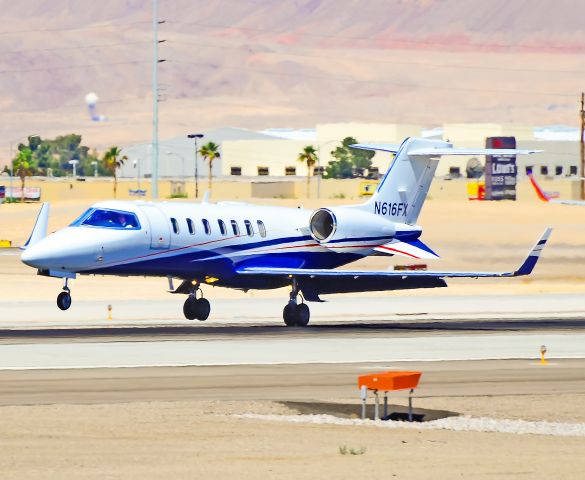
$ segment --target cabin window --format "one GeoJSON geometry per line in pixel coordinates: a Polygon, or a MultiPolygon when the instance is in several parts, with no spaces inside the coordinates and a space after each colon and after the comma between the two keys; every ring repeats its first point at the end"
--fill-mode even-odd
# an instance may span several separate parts
{"type": "Polygon", "coordinates": [[[258,175],[261,176],[268,176],[269,174],[269,168],[267,167],[257,167],[258,175]]]}
{"type": "Polygon", "coordinates": [[[177,234],[179,233],[179,226],[177,221],[175,218],[171,218],[171,222],[173,230],[174,233],[177,234]]]}
{"type": "Polygon", "coordinates": [[[296,175],[296,167],[288,166],[290,167],[285,167],[285,175],[288,176],[292,176],[296,175]]]}
{"type": "Polygon", "coordinates": [[[266,237],[266,229],[264,224],[262,221],[258,220],[257,223],[259,232],[261,237],[266,237]]]}
{"type": "Polygon", "coordinates": [[[196,234],[195,233],[195,230],[193,221],[189,218],[187,218],[186,221],[189,233],[192,235],[196,234]]]}
{"type": "Polygon", "coordinates": [[[218,220],[218,223],[221,234],[222,235],[224,236],[227,235],[227,231],[226,226],[223,220],[218,220]]]}
{"type": "Polygon", "coordinates": [[[253,228],[251,223],[249,220],[245,220],[244,222],[247,234],[249,235],[247,236],[253,236],[254,234],[253,228]]]}
{"type": "Polygon", "coordinates": [[[230,167],[230,175],[237,176],[241,176],[242,174],[242,168],[238,166],[232,166],[234,167],[230,167]]]}
{"type": "Polygon", "coordinates": [[[211,234],[211,229],[209,221],[206,219],[202,219],[202,223],[206,234],[209,235],[211,234]]]}
{"type": "Polygon", "coordinates": [[[231,224],[233,231],[234,235],[239,236],[240,234],[239,226],[235,220],[231,220],[231,224]]]}
{"type": "Polygon", "coordinates": [[[558,166],[558,164],[555,168],[555,175],[557,176],[561,176],[563,173],[563,166],[558,166]]]}
{"type": "Polygon", "coordinates": [[[544,165],[540,167],[540,171],[541,175],[545,175],[544,176],[548,175],[548,167],[544,165]]]}
{"type": "Polygon", "coordinates": [[[577,175],[578,171],[578,169],[576,165],[571,165],[570,168],[570,175],[577,175]]]}

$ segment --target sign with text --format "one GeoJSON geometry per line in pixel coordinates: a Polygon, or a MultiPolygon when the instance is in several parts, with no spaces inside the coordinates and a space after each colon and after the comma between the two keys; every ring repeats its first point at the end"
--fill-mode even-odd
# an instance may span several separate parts
{"type": "Polygon", "coordinates": [[[41,188],[37,187],[24,187],[24,196],[23,195],[23,189],[20,187],[6,187],[6,197],[19,199],[24,197],[25,201],[26,200],[36,200],[36,201],[40,200],[41,194],[41,188]]]}
{"type": "MultiPolygon", "coordinates": [[[[516,200],[517,167],[515,155],[486,155],[485,176],[485,200],[516,200]]],[[[515,137],[488,137],[486,140],[486,148],[491,149],[516,149],[516,143],[515,137]]]]}

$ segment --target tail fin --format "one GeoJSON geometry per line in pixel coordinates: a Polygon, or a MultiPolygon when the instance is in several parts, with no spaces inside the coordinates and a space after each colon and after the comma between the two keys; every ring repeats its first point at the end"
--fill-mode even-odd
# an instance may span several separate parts
{"type": "Polygon", "coordinates": [[[539,150],[493,149],[455,149],[451,143],[442,141],[413,138],[408,138],[398,147],[394,145],[372,144],[360,144],[352,145],[353,148],[390,152],[396,154],[393,162],[381,181],[375,193],[369,201],[361,207],[395,222],[410,224],[416,223],[428,192],[436,170],[440,155],[460,155],[464,156],[479,155],[504,155],[527,154],[539,152],[539,150]]]}
{"type": "Polygon", "coordinates": [[[390,167],[382,179],[375,193],[365,206],[372,209],[376,213],[395,222],[410,224],[416,223],[418,217],[434,176],[438,163],[438,159],[430,156],[412,156],[408,153],[414,149],[437,146],[448,147],[448,143],[414,138],[408,138],[397,148],[393,145],[386,146],[380,145],[355,145],[354,148],[372,149],[395,153],[395,157],[390,167]]]}
{"type": "Polygon", "coordinates": [[[549,202],[550,199],[548,195],[541,188],[537,183],[532,174],[528,174],[529,179],[539,199],[545,202],[549,202]]]}

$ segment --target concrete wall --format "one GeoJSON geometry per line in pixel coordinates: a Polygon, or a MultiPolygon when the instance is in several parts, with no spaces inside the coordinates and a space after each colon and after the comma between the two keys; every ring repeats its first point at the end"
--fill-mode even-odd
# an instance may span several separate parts
{"type": "MultiPolygon", "coordinates": [[[[290,180],[279,182],[272,181],[262,182],[245,179],[241,181],[217,181],[213,183],[212,201],[233,200],[296,198],[303,202],[307,197],[307,179],[290,180]]],[[[72,182],[65,180],[45,180],[37,178],[28,178],[25,186],[38,187],[42,188],[41,201],[85,201],[89,204],[94,202],[113,198],[113,181],[106,179],[82,182],[72,182]]],[[[320,186],[320,197],[324,205],[331,201],[335,203],[344,200],[351,202],[361,201],[359,195],[361,179],[347,179],[345,180],[322,180],[320,186]]],[[[434,199],[459,200],[467,200],[467,179],[446,181],[437,178],[431,186],[429,196],[434,199]]],[[[579,182],[575,179],[557,178],[555,179],[543,179],[539,182],[545,191],[559,192],[561,198],[577,198],[579,182]]],[[[147,189],[147,197],[131,197],[128,190],[137,188],[134,181],[119,181],[117,199],[142,199],[149,200],[150,184],[143,184],[142,187],[147,189]]],[[[522,179],[518,185],[518,200],[538,201],[528,181],[522,179]]],[[[171,181],[159,181],[160,200],[166,200],[171,194],[171,181]]],[[[318,183],[317,178],[312,178],[310,184],[310,199],[317,199],[318,183]]],[[[186,187],[189,201],[194,199],[194,186],[190,182],[186,187]]],[[[199,198],[203,197],[208,187],[206,182],[200,185],[199,198]]],[[[0,177],[0,185],[8,185],[6,177],[0,177]]]]}

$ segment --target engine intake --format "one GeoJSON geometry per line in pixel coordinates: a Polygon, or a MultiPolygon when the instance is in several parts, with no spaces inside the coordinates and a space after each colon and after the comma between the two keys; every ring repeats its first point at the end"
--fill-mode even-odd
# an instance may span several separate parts
{"type": "Polygon", "coordinates": [[[321,208],[313,213],[310,220],[310,230],[314,238],[320,242],[325,242],[331,238],[334,235],[337,228],[337,223],[335,215],[329,209],[321,208]]]}

